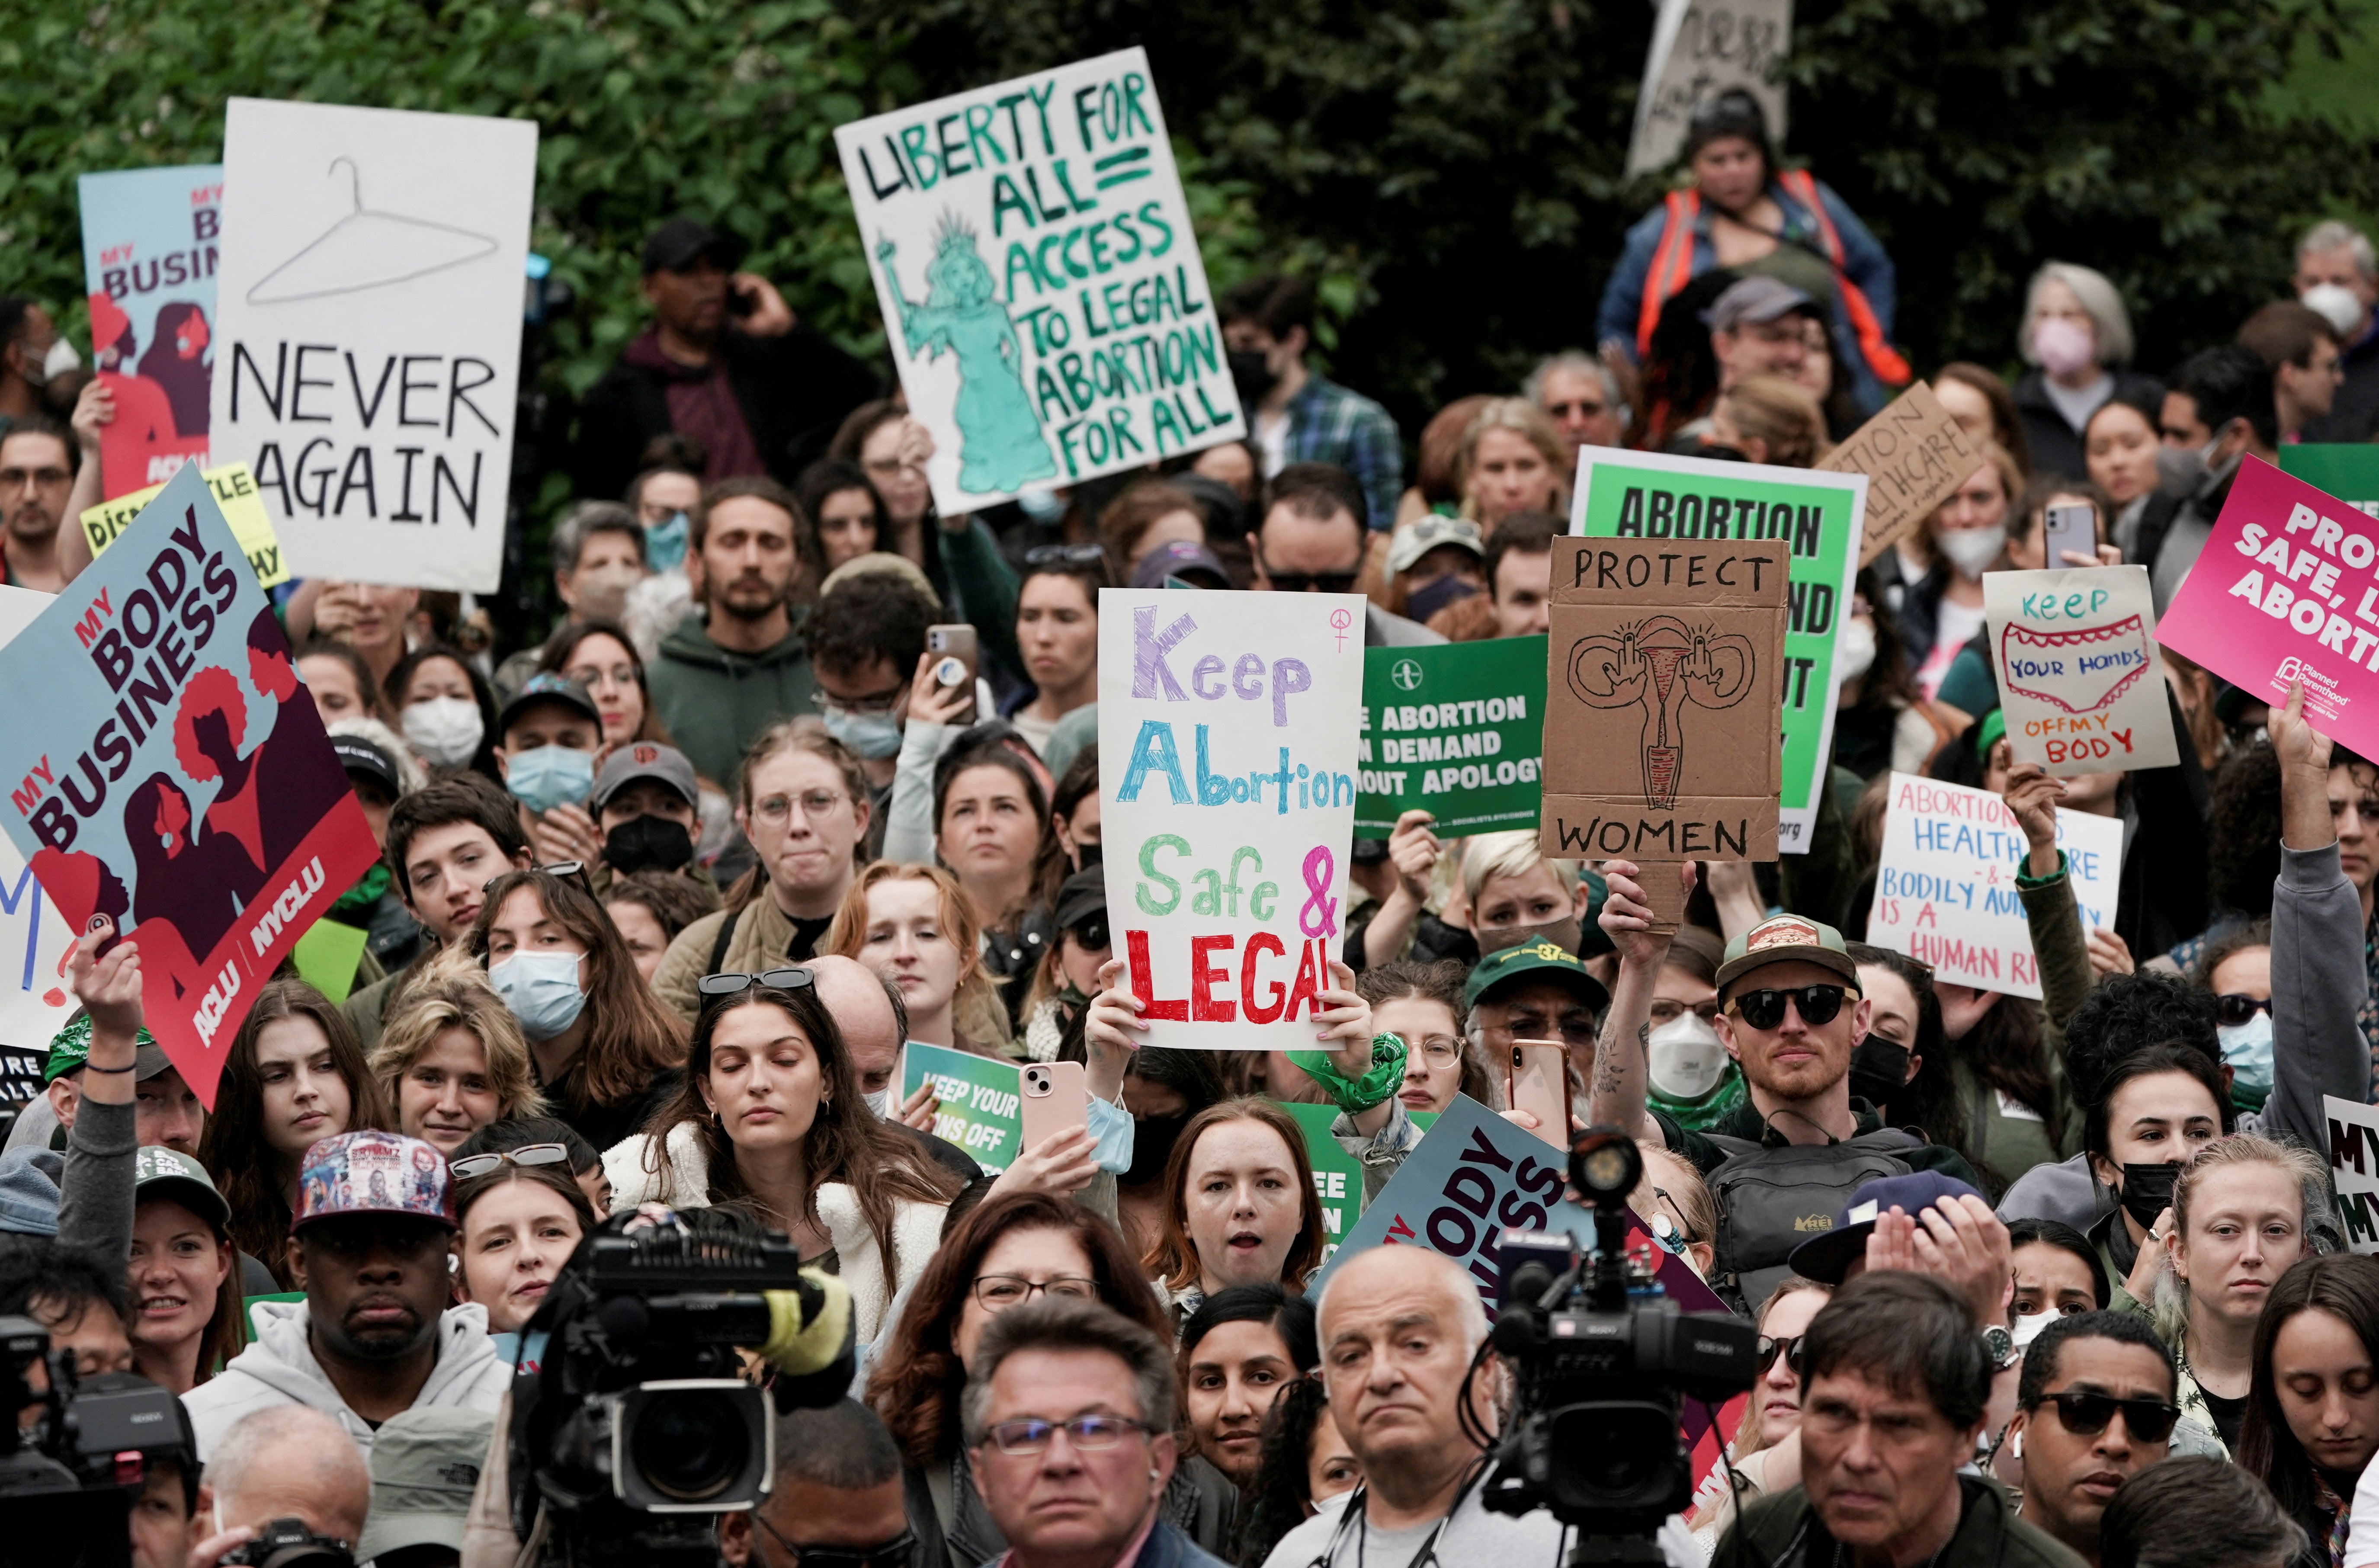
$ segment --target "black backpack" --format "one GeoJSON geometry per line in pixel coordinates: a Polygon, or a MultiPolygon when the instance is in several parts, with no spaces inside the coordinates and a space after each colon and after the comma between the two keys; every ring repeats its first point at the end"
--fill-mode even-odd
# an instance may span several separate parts
{"type": "Polygon", "coordinates": [[[1801,1242],[1829,1231],[1854,1191],[1870,1180],[1912,1173],[1905,1153],[1923,1146],[1919,1137],[1884,1127],[1835,1143],[1769,1148],[1749,1140],[1704,1134],[1729,1156],[1705,1178],[1718,1210],[1714,1287],[1733,1309],[1749,1315],[1791,1272],[1788,1256],[1801,1242]]]}

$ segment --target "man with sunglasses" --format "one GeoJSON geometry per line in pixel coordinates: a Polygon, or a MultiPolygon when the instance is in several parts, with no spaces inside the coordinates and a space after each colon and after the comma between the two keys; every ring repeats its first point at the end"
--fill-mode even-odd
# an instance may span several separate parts
{"type": "Polygon", "coordinates": [[[2095,1566],[2100,1560],[2100,1523],[2108,1503],[2126,1480],[2168,1456],[2179,1416],[2175,1366],[2170,1353],[2145,1321],[2126,1313],[2101,1310],[2053,1320],[2026,1349],[2016,1413],[2006,1438],[2023,1469],[2023,1515],[2095,1566]]]}
{"type": "MultiPolygon", "coordinates": [[[[1346,470],[1322,463],[1297,463],[1283,469],[1266,486],[1259,526],[1247,537],[1254,563],[1254,588],[1259,591],[1353,593],[1367,563],[1371,535],[1364,524],[1363,489],[1346,470]]],[[[1365,646],[1435,645],[1447,639],[1419,624],[1366,603],[1365,646]]]]}
{"type": "Polygon", "coordinates": [[[918,1542],[906,1514],[901,1454],[883,1421],[865,1406],[847,1398],[823,1408],[778,1413],[773,1442],[778,1464],[771,1490],[760,1508],[723,1514],[717,1526],[720,1556],[734,1568],[910,1568],[918,1542]]]}

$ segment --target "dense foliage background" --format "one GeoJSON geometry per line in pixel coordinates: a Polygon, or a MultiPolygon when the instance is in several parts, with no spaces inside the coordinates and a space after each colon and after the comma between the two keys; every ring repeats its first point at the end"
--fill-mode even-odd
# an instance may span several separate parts
{"type": "MultiPolygon", "coordinates": [[[[267,7],[159,0],[0,6],[0,285],[55,301],[83,339],[75,175],[87,171],[219,157],[223,102],[236,93],[532,117],[543,127],[535,246],[579,296],[544,343],[546,386],[559,395],[584,390],[640,323],[634,250],[658,216],[693,210],[739,230],[798,309],[859,349],[879,349],[881,332],[831,143],[832,127],[853,116],[1135,42],[1150,49],[1216,286],[1264,267],[1289,266],[1320,279],[1337,372],[1386,399],[1411,433],[1439,401],[1510,382],[1540,352],[1590,341],[1594,307],[1624,226],[1657,199],[1661,182],[1619,175],[1654,10],[1639,0],[299,0],[267,7]]],[[[1803,0],[1795,25],[1789,150],[1844,193],[1893,250],[1903,283],[1900,334],[1921,368],[1956,356],[2009,365],[2023,282],[2041,259],[2083,259],[2114,274],[2138,311],[2144,367],[2159,370],[2281,290],[2294,235],[2313,217],[2379,210],[2379,131],[2273,89],[2296,68],[2357,45],[2349,0],[1803,0]]]]}

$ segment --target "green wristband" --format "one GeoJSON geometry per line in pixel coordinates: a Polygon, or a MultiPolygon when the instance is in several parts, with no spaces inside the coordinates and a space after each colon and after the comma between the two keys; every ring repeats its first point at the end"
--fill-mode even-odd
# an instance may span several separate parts
{"type": "Polygon", "coordinates": [[[1403,1080],[1408,1050],[1401,1036],[1381,1032],[1372,1038],[1372,1066],[1360,1079],[1346,1079],[1336,1070],[1331,1054],[1316,1051],[1294,1051],[1286,1053],[1291,1062],[1323,1089],[1339,1109],[1352,1115],[1371,1109],[1393,1097],[1403,1080]]]}

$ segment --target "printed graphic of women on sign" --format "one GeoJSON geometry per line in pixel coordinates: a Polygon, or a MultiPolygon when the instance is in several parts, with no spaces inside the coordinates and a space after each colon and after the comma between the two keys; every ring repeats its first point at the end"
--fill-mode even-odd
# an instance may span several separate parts
{"type": "Polygon", "coordinates": [[[352,790],[344,769],[325,739],[319,713],[310,700],[298,700],[302,691],[284,636],[270,607],[260,609],[249,627],[247,641],[249,681],[275,706],[268,727],[260,714],[256,727],[262,736],[249,757],[257,795],[270,804],[262,818],[261,845],[268,868],[282,865],[352,790]]]}
{"type": "Polygon", "coordinates": [[[188,954],[202,960],[264,886],[264,871],[236,834],[212,827],[211,823],[196,821],[187,787],[162,772],[151,775],[133,790],[127,804],[124,826],[134,861],[133,904],[137,934],[149,952],[153,921],[175,928],[188,954]]]}
{"type": "Polygon", "coordinates": [[[961,435],[960,488],[980,494],[1012,492],[1057,474],[1022,378],[1022,351],[1007,307],[999,301],[993,273],[979,255],[974,233],[953,214],[945,215],[936,233],[936,254],[926,267],[927,298],[922,306],[908,300],[892,268],[897,247],[888,237],[880,237],[876,252],[897,303],[911,357],[924,352],[930,360],[947,349],[957,356],[960,383],[952,416],[961,435]]]}
{"type": "Polygon", "coordinates": [[[175,427],[182,436],[204,435],[208,432],[211,388],[210,329],[203,308],[190,301],[175,301],[160,306],[151,329],[152,342],[139,361],[139,373],[163,390],[170,403],[175,427]]]}

